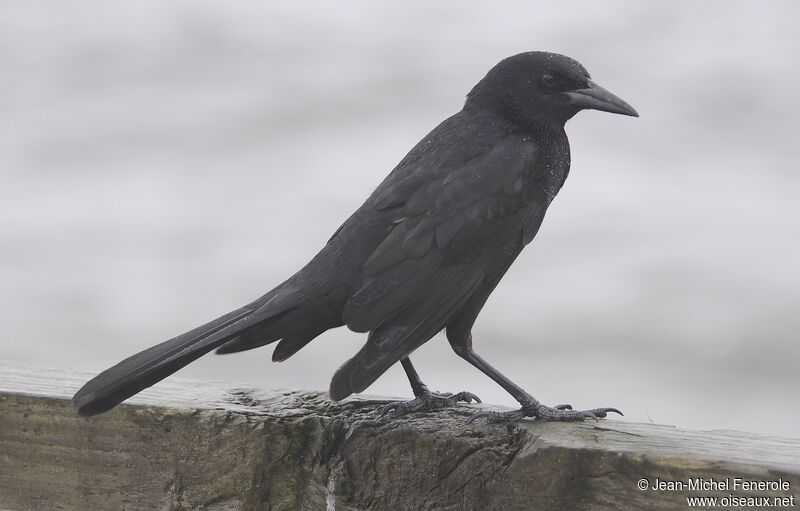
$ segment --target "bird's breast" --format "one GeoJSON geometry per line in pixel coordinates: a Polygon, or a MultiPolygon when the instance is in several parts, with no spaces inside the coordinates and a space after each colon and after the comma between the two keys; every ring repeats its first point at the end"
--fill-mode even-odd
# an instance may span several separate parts
{"type": "Polygon", "coordinates": [[[570,153],[568,141],[565,136],[553,139],[541,153],[541,159],[539,163],[539,171],[538,176],[541,189],[548,204],[553,200],[564,184],[568,176],[570,168],[570,153]]]}

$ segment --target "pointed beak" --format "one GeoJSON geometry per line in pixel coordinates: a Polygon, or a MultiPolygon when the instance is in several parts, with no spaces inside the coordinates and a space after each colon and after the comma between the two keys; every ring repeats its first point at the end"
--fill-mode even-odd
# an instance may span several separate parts
{"type": "Polygon", "coordinates": [[[640,116],[635,109],[618,97],[590,80],[588,82],[589,87],[568,92],[564,94],[569,98],[570,104],[583,109],[593,109],[613,113],[626,115],[636,117],[640,116]]]}

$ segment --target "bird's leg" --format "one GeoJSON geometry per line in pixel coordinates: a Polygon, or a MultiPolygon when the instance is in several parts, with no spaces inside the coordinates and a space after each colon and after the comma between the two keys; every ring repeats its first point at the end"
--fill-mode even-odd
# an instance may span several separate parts
{"type": "Polygon", "coordinates": [[[411,385],[415,399],[408,401],[399,401],[390,403],[383,407],[380,416],[382,417],[392,411],[397,415],[403,415],[421,410],[430,409],[436,409],[454,406],[457,402],[465,402],[469,403],[473,401],[480,403],[481,401],[477,396],[469,392],[463,391],[455,394],[451,393],[443,393],[431,392],[421,380],[409,358],[405,357],[400,361],[403,367],[411,385]]]}
{"type": "Polygon", "coordinates": [[[430,393],[426,385],[422,381],[408,357],[406,357],[401,360],[401,364],[409,380],[414,396],[419,397],[430,393]]]}
{"type": "Polygon", "coordinates": [[[489,422],[510,422],[517,421],[526,417],[536,417],[543,420],[554,421],[578,421],[590,418],[605,418],[608,412],[622,413],[615,408],[598,408],[586,410],[573,410],[570,405],[558,405],[554,407],[549,407],[541,403],[498,371],[472,350],[471,336],[467,336],[465,340],[451,340],[451,345],[456,353],[492,379],[513,396],[523,407],[519,410],[506,412],[486,411],[479,412],[470,417],[468,423],[485,416],[489,422]]]}

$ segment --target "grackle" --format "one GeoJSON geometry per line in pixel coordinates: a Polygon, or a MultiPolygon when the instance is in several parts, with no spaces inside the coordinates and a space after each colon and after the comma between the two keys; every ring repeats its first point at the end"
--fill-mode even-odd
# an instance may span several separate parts
{"type": "Polygon", "coordinates": [[[615,408],[573,410],[570,405],[545,406],[490,365],[473,350],[471,328],[489,296],[525,245],[533,240],[550,205],[567,178],[571,154],[564,124],[580,110],[591,109],[638,117],[634,108],[593,82],[583,66],[571,58],[548,52],[525,52],[502,60],[468,93],[463,109],[441,123],[414,147],[355,212],[340,226],[319,253],[293,276],[253,302],[179,336],[131,356],[93,378],[72,399],[80,415],[101,414],[214,349],[219,353],[233,353],[277,342],[272,360],[284,361],[326,330],[344,325],[356,332],[369,332],[365,345],[333,374],[329,396],[337,401],[364,390],[391,366],[401,361],[416,399],[387,404],[381,412],[400,415],[426,408],[440,408],[479,399],[469,392],[433,393],[422,383],[408,356],[443,329],[455,353],[499,384],[521,404],[520,410],[505,412],[479,412],[470,418],[486,417],[491,422],[515,421],[524,417],[568,421],[605,416],[615,408]]]}

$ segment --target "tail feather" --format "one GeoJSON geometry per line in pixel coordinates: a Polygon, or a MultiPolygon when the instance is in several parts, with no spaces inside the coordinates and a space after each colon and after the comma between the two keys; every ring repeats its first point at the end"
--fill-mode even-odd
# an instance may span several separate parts
{"type": "Polygon", "coordinates": [[[247,333],[235,337],[225,342],[223,345],[216,349],[215,353],[221,355],[235,353],[252,349],[276,342],[281,338],[279,334],[273,333],[266,333],[262,334],[258,329],[253,329],[247,333]]]}
{"type": "Polygon", "coordinates": [[[294,335],[284,337],[278,344],[273,352],[272,359],[273,362],[281,362],[286,360],[309,343],[318,336],[324,332],[327,328],[314,325],[315,327],[298,333],[294,335]]]}
{"type": "Polygon", "coordinates": [[[85,384],[73,397],[73,404],[81,415],[95,415],[109,410],[126,399],[162,380],[200,357],[234,339],[248,336],[249,332],[257,330],[265,336],[271,338],[275,331],[282,332],[281,321],[291,311],[303,302],[304,295],[295,288],[284,284],[277,287],[254,302],[183,334],[129,357],[103,372],[85,384]]]}
{"type": "Polygon", "coordinates": [[[158,382],[257,323],[248,321],[250,315],[254,312],[252,308],[243,307],[183,334],[129,357],[112,367],[104,371],[84,385],[73,397],[73,403],[79,414],[86,416],[94,415],[107,411],[128,398],[158,382]]]}

